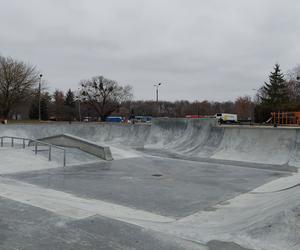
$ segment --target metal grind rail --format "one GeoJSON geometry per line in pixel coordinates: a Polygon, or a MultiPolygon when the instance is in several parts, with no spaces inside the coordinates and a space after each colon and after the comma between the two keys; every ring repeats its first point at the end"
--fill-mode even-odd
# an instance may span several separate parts
{"type": "Polygon", "coordinates": [[[63,151],[63,165],[65,168],[66,164],[66,149],[62,147],[61,147],[48,143],[33,139],[25,138],[21,137],[7,136],[1,136],[0,139],[0,143],[1,147],[3,147],[5,141],[10,140],[11,147],[14,147],[15,143],[15,141],[21,141],[22,143],[22,148],[25,149],[27,140],[28,142],[27,147],[29,147],[32,142],[34,145],[34,149],[36,156],[38,152],[38,146],[44,146],[48,147],[48,152],[49,150],[48,156],[48,160],[51,161],[52,159],[52,148],[55,148],[63,151]]]}

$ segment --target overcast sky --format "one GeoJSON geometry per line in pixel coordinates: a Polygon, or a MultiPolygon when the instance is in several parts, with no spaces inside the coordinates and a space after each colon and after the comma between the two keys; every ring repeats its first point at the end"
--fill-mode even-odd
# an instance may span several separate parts
{"type": "Polygon", "coordinates": [[[77,89],[79,81],[97,75],[103,75],[122,84],[129,84],[133,86],[135,99],[155,99],[155,90],[153,84],[161,82],[160,98],[166,100],[186,99],[191,101],[205,99],[219,101],[232,100],[241,95],[254,95],[253,89],[261,85],[277,61],[285,72],[300,63],[300,0],[137,0],[0,0],[0,55],[9,56],[34,64],[42,72],[50,90],[57,88],[65,90],[69,88],[77,89]]]}

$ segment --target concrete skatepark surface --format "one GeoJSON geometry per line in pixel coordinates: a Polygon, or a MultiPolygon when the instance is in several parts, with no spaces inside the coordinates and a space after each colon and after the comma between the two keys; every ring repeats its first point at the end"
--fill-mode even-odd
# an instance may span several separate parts
{"type": "Polygon", "coordinates": [[[299,165],[299,130],[295,128],[267,128],[228,126],[218,126],[214,119],[154,119],[152,125],[146,124],[127,125],[121,124],[108,124],[60,123],[37,125],[0,125],[0,136],[17,136],[31,138],[39,138],[67,133],[110,147],[114,160],[109,162],[98,159],[77,149],[68,149],[67,157],[69,164],[64,169],[61,165],[61,156],[59,152],[54,152],[52,162],[47,161],[47,151],[42,149],[35,155],[30,148],[22,149],[17,145],[12,149],[7,143],[0,150],[0,156],[3,160],[0,164],[0,249],[206,249],[210,250],[223,249],[227,250],[258,249],[300,249],[300,243],[298,216],[300,192],[300,176],[297,172],[299,165]]]}
{"type": "Polygon", "coordinates": [[[206,249],[198,244],[184,241],[177,238],[166,235],[162,235],[156,232],[115,220],[108,219],[100,216],[93,216],[86,219],[78,220],[74,221],[67,217],[59,216],[55,214],[39,208],[26,205],[6,199],[0,198],[0,235],[1,249],[22,249],[26,250],[33,249],[54,249],[58,250],[77,249],[102,249],[106,250],[125,249],[167,249],[171,250],[188,249],[206,249]]]}
{"type": "Polygon", "coordinates": [[[37,125],[1,125],[0,130],[0,135],[13,136],[18,136],[32,138],[42,138],[48,136],[54,136],[60,134],[69,134],[73,135],[102,144],[113,145],[136,148],[159,149],[185,156],[221,160],[225,160],[264,164],[286,167],[300,167],[300,157],[299,153],[300,143],[300,130],[295,128],[287,128],[255,127],[217,126],[217,122],[213,119],[174,119],[162,118],[160,119],[154,119],[152,125],[144,124],[131,125],[115,124],[93,124],[75,123],[71,125],[64,123],[47,124],[37,125]]]}
{"type": "Polygon", "coordinates": [[[104,162],[82,166],[78,166],[67,169],[59,168],[30,172],[26,172],[8,176],[18,180],[40,186],[69,193],[76,194],[79,196],[108,201],[130,207],[152,212],[166,216],[178,218],[189,215],[200,210],[212,209],[212,207],[222,201],[235,197],[237,194],[249,191],[267,182],[284,175],[284,173],[267,171],[256,169],[235,167],[183,161],[178,161],[169,159],[146,157],[113,161],[109,163],[104,162]],[[162,175],[157,177],[152,175],[162,175]]]}

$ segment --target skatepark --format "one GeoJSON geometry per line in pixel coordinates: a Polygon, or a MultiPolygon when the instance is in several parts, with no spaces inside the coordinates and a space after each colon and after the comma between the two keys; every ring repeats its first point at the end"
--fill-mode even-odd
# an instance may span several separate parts
{"type": "Polygon", "coordinates": [[[300,238],[297,233],[300,225],[300,190],[298,169],[300,165],[300,129],[291,127],[274,127],[226,125],[219,125],[215,119],[183,119],[156,118],[149,124],[75,123],[16,124],[0,126],[0,137],[6,137],[1,141],[0,154],[0,197],[1,201],[0,218],[0,249],[205,249],[209,250],[288,249],[296,250],[300,248],[300,238]]]}

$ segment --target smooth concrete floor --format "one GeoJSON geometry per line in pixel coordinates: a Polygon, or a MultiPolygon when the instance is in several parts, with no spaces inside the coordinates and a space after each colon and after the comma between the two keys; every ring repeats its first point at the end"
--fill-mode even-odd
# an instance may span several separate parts
{"type": "Polygon", "coordinates": [[[260,169],[225,165],[210,163],[204,163],[173,159],[154,157],[145,157],[117,160],[110,162],[101,162],[87,165],[46,170],[22,173],[9,175],[9,178],[14,178],[21,181],[52,189],[71,193],[77,196],[102,200],[167,216],[176,218],[180,218],[194,213],[201,210],[213,210],[216,204],[234,197],[241,193],[249,191],[267,182],[287,174],[281,172],[271,171],[260,169]]]}
{"type": "Polygon", "coordinates": [[[0,198],[0,250],[7,250],[86,250],[177,250],[250,250],[241,247],[234,243],[217,241],[211,241],[205,246],[201,244],[184,240],[164,234],[141,228],[133,225],[99,216],[95,216],[80,220],[75,220],[54,214],[48,211],[17,202],[8,199],[0,198]]]}
{"type": "Polygon", "coordinates": [[[200,250],[205,250],[202,245],[141,228],[133,225],[99,216],[95,216],[80,220],[75,220],[54,214],[48,211],[6,199],[0,197],[0,249],[4,250],[93,250],[138,250],[142,249],[149,250],[157,249],[166,250],[187,250],[191,249],[200,250]]]}

